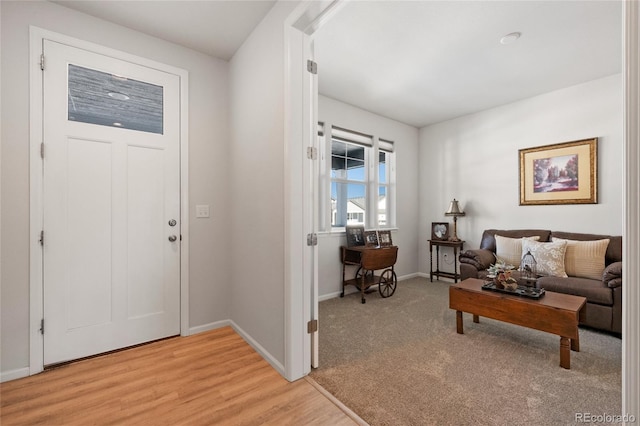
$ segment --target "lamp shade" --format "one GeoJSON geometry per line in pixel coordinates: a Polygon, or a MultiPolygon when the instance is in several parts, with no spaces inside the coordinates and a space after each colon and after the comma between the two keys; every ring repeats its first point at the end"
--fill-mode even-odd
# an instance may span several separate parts
{"type": "Polygon", "coordinates": [[[451,202],[449,208],[445,214],[445,216],[452,216],[456,217],[461,216],[465,216],[465,212],[461,211],[460,210],[458,203],[458,201],[454,198],[451,202]]]}

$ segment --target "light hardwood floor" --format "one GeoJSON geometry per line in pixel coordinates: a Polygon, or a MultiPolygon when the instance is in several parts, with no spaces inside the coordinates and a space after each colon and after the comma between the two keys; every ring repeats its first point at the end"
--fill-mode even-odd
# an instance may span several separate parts
{"type": "Polygon", "coordinates": [[[361,423],[351,418],[309,380],[303,379],[291,383],[283,378],[229,326],[192,336],[172,338],[78,362],[46,371],[37,375],[0,384],[0,425],[78,425],[101,424],[134,425],[148,424],[162,425],[353,425],[361,423]]]}

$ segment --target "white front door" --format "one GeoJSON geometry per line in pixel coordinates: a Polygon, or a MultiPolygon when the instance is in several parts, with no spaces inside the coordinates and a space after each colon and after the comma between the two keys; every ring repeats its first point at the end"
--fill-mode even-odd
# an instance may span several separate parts
{"type": "Polygon", "coordinates": [[[44,237],[44,365],[52,364],[108,351],[180,333],[180,80],[175,75],[45,39],[43,46],[46,63],[44,74],[44,159],[43,163],[44,237]]]}

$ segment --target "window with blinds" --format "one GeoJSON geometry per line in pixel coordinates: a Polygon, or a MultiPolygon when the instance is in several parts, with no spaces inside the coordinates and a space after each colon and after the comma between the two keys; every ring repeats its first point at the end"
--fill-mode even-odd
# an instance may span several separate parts
{"type": "Polygon", "coordinates": [[[395,178],[392,166],[394,147],[393,142],[362,133],[330,125],[330,130],[321,122],[318,133],[326,148],[326,159],[321,166],[321,212],[320,217],[321,227],[326,231],[333,229],[340,229],[352,224],[361,224],[368,228],[392,227],[394,206],[392,202],[392,182],[395,178]]]}

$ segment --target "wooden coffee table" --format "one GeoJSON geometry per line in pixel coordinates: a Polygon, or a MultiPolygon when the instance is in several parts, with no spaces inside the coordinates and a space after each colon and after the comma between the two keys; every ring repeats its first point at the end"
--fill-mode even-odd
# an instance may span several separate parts
{"type": "Polygon", "coordinates": [[[463,334],[463,311],[472,314],[474,323],[479,323],[479,317],[482,316],[558,335],[560,336],[560,366],[570,370],[570,349],[579,352],[579,335],[578,326],[581,314],[587,298],[547,291],[540,299],[531,299],[515,295],[511,295],[482,289],[483,280],[471,278],[463,281],[450,287],[449,296],[450,308],[456,310],[456,317],[457,333],[463,334]]]}

